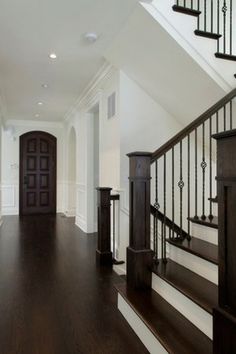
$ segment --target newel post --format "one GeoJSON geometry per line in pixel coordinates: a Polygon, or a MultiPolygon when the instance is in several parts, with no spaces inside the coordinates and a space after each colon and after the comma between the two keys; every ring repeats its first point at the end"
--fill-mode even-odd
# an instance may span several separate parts
{"type": "Polygon", "coordinates": [[[219,237],[219,302],[218,306],[213,313],[213,350],[214,354],[227,354],[236,353],[236,130],[229,131],[214,135],[214,138],[217,139],[217,178],[218,200],[219,237]]]}
{"type": "Polygon", "coordinates": [[[98,199],[97,197],[98,205],[98,243],[96,253],[96,258],[98,263],[102,265],[112,265],[111,240],[110,227],[111,229],[111,219],[110,215],[111,211],[111,192],[112,188],[108,188],[104,187],[105,188],[97,187],[98,199]]]}
{"type": "Polygon", "coordinates": [[[127,283],[131,286],[138,289],[147,288],[151,287],[151,269],[153,254],[150,248],[150,182],[151,178],[150,174],[151,166],[151,153],[143,152],[135,152],[127,155],[129,158],[130,169],[129,176],[129,194],[130,202],[129,225],[129,246],[127,249],[127,283]]]}

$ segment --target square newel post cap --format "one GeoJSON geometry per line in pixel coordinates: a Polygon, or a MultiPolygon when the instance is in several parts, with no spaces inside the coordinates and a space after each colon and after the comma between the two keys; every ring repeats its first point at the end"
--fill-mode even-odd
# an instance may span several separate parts
{"type": "Polygon", "coordinates": [[[113,189],[110,187],[97,187],[96,190],[101,191],[110,191],[113,189]]]}
{"type": "Polygon", "coordinates": [[[128,157],[142,157],[140,156],[147,157],[152,157],[152,153],[151,152],[147,152],[137,151],[136,152],[132,152],[127,154],[128,157]]]}
{"type": "Polygon", "coordinates": [[[217,140],[218,140],[231,137],[236,137],[236,129],[232,129],[234,130],[230,130],[219,133],[212,135],[213,138],[217,140]]]}

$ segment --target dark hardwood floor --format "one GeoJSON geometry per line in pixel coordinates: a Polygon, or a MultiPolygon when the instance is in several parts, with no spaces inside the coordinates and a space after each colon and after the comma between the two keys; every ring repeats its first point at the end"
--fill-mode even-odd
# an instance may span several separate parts
{"type": "Polygon", "coordinates": [[[19,218],[15,216],[5,217],[4,222],[0,230],[0,354],[35,354],[114,353],[148,353],[144,347],[117,309],[117,293],[113,285],[123,280],[110,270],[96,266],[95,259],[96,239],[95,235],[86,235],[74,225],[74,220],[58,215],[56,217],[50,216],[30,216],[19,218]]]}

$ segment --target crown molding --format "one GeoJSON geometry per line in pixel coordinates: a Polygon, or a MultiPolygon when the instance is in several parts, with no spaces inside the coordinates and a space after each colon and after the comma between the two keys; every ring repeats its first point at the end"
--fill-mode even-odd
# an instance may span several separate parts
{"type": "Polygon", "coordinates": [[[111,78],[117,71],[117,69],[109,63],[105,62],[101,68],[89,83],[83,91],[79,96],[72,107],[68,110],[64,117],[64,121],[66,122],[74,115],[79,111],[83,111],[87,105],[91,106],[91,102],[92,102],[96,101],[95,97],[99,97],[102,91],[104,84],[108,82],[111,78]]]}

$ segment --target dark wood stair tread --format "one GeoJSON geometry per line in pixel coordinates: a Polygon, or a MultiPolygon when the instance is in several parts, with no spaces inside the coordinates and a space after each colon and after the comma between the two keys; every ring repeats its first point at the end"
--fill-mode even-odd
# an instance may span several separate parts
{"type": "Polygon", "coordinates": [[[216,40],[222,37],[222,35],[215,33],[214,33],[200,30],[196,30],[194,31],[195,35],[211,39],[215,39],[216,40]]]}
{"type": "Polygon", "coordinates": [[[218,246],[194,237],[191,237],[191,240],[189,241],[185,239],[184,240],[176,239],[170,240],[172,239],[167,239],[167,242],[185,251],[195,255],[201,258],[217,265],[218,265],[218,246]]]}
{"type": "Polygon", "coordinates": [[[125,284],[118,284],[116,287],[119,293],[132,308],[162,345],[169,353],[176,354],[212,354],[212,341],[205,335],[182,315],[153,290],[139,291],[130,288],[125,284]]]}
{"type": "Polygon", "coordinates": [[[215,53],[215,56],[218,58],[232,61],[236,61],[236,56],[234,55],[227,54],[221,53],[215,53]]]}
{"type": "Polygon", "coordinates": [[[201,11],[196,10],[189,8],[184,7],[184,6],[175,5],[171,8],[176,12],[177,12],[193,16],[198,17],[201,13],[201,11]]]}
{"type": "Polygon", "coordinates": [[[216,285],[186,268],[171,260],[172,259],[167,259],[167,263],[160,260],[158,264],[153,264],[153,272],[172,286],[178,290],[186,296],[205,310],[211,314],[213,313],[213,308],[218,306],[218,288],[216,285]]]}
{"type": "Polygon", "coordinates": [[[201,217],[197,218],[199,219],[192,217],[190,217],[189,220],[194,223],[202,225],[213,228],[218,229],[218,217],[215,216],[211,219],[208,218],[208,217],[205,219],[201,219],[201,217]]]}

